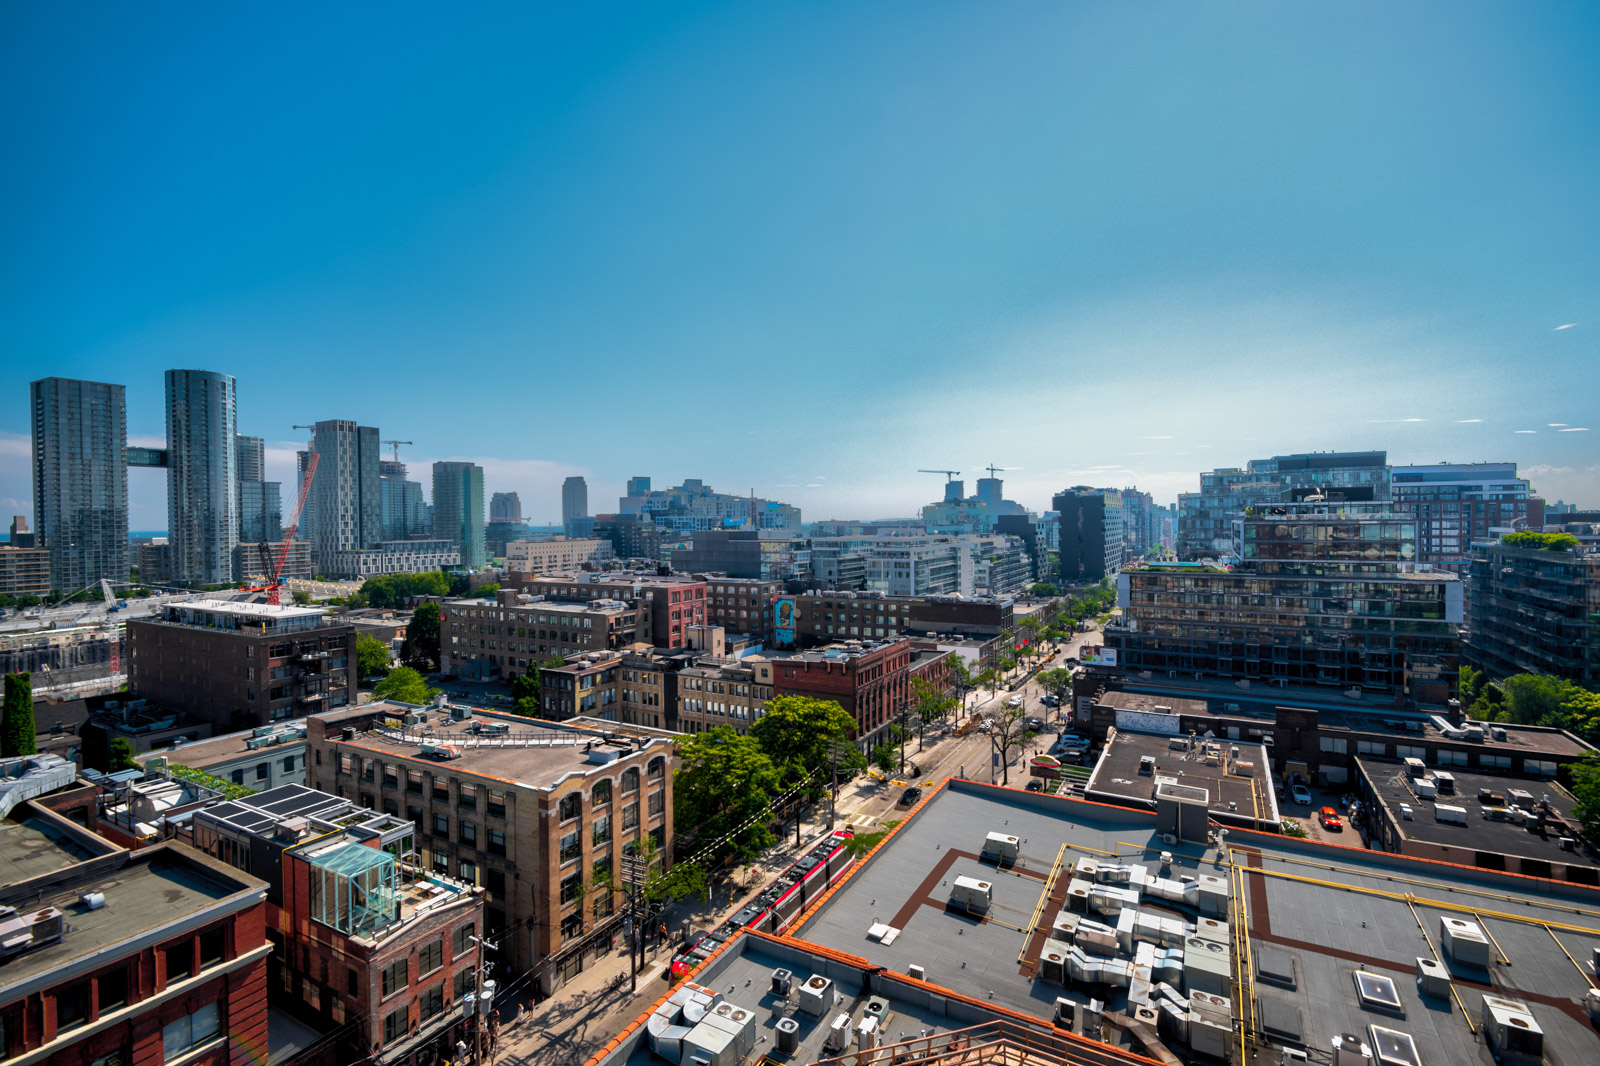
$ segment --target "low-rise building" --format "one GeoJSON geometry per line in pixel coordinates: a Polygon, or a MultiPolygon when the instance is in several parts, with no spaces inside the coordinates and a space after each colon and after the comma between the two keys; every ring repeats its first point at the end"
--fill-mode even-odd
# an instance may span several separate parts
{"type": "MultiPolygon", "coordinates": [[[[304,541],[292,540],[285,545],[283,541],[269,542],[242,542],[235,547],[233,557],[233,571],[236,580],[245,585],[257,586],[269,583],[277,570],[280,553],[283,559],[282,571],[278,575],[280,580],[309,579],[314,576],[310,545],[304,541]]],[[[141,571],[141,576],[148,580],[157,581],[161,578],[141,571]]]]}
{"type": "Polygon", "coordinates": [[[720,726],[729,726],[741,735],[747,734],[752,724],[763,716],[768,702],[776,695],[773,662],[758,655],[743,659],[706,657],[677,671],[677,697],[674,716],[668,719],[668,727],[681,732],[696,733],[720,726]]]}
{"type": "Polygon", "coordinates": [[[909,682],[912,651],[910,641],[900,639],[884,641],[865,641],[829,645],[819,649],[773,660],[773,695],[797,695],[835,701],[856,720],[856,742],[866,748],[875,743],[894,717],[912,701],[909,682]]]}
{"type": "Polygon", "coordinates": [[[0,1057],[19,1066],[161,1062],[221,1066],[238,1062],[239,1049],[267,1049],[267,944],[264,881],[174,842],[130,852],[107,841],[33,800],[18,805],[0,825],[0,918],[6,949],[0,960],[0,1057]]]}
{"type": "Polygon", "coordinates": [[[585,564],[600,563],[616,558],[613,546],[609,539],[575,539],[562,536],[539,540],[526,539],[509,541],[505,547],[505,566],[507,570],[533,575],[563,573],[582,569],[585,564]]]}
{"type": "Polygon", "coordinates": [[[186,712],[226,730],[272,723],[347,704],[352,699],[356,630],[319,608],[201,599],[165,604],[160,615],[129,620],[128,631],[132,648],[130,682],[133,692],[166,710],[186,712]]]}
{"type": "Polygon", "coordinates": [[[1281,824],[1268,752],[1264,744],[1124,729],[1110,731],[1083,794],[1085,799],[1122,806],[1155,809],[1157,791],[1162,784],[1179,785],[1205,792],[1197,800],[1205,804],[1208,819],[1243,828],[1279,832],[1281,824]]]}
{"type": "Polygon", "coordinates": [[[114,687],[126,671],[126,635],[123,626],[114,624],[0,632],[0,673],[28,672],[32,674],[33,689],[36,694],[53,693],[64,695],[87,688],[114,687]]]}
{"type": "Polygon", "coordinates": [[[388,574],[424,573],[459,568],[462,564],[462,556],[457,544],[449,539],[429,538],[381,541],[373,548],[344,550],[327,553],[326,572],[328,576],[357,580],[388,574]]]}
{"type": "Polygon", "coordinates": [[[306,778],[305,722],[301,720],[280,722],[243,731],[181,744],[137,755],[134,761],[143,768],[149,766],[152,759],[163,759],[167,765],[180,765],[204,772],[226,782],[263,792],[284,785],[303,785],[306,778]]]}
{"type": "Polygon", "coordinates": [[[1396,760],[1364,757],[1356,759],[1355,789],[1373,848],[1469,867],[1593,885],[1600,884],[1600,869],[1593,847],[1583,842],[1572,796],[1546,778],[1526,778],[1430,768],[1418,759],[1396,760]]]}
{"type": "Polygon", "coordinates": [[[650,628],[646,640],[659,648],[680,648],[688,645],[687,627],[707,624],[707,586],[705,580],[662,574],[619,571],[538,577],[509,571],[506,581],[507,586],[557,602],[579,603],[599,599],[618,600],[645,610],[650,628]]]}
{"type": "Polygon", "coordinates": [[[914,597],[892,597],[873,592],[811,591],[795,598],[798,640],[802,645],[868,638],[885,639],[903,635],[926,635],[932,633],[964,637],[994,638],[1010,632],[1013,626],[1015,599],[1011,596],[977,596],[937,595],[914,597]]]}
{"type": "Polygon", "coordinates": [[[784,582],[777,580],[723,576],[712,574],[695,574],[705,581],[707,590],[706,609],[706,624],[723,627],[727,632],[749,634],[764,642],[772,641],[774,626],[773,603],[784,592],[784,582]]]}
{"type": "Polygon", "coordinates": [[[265,879],[268,927],[277,979],[270,991],[271,1001],[324,1035],[336,1034],[340,1061],[388,1064],[431,1062],[453,1054],[456,1041],[469,1034],[466,994],[478,991],[484,921],[482,889],[415,866],[416,825],[392,815],[365,810],[352,802],[298,785],[286,785],[201,809],[192,814],[193,847],[239,870],[256,871],[265,879]]]}
{"type": "Polygon", "coordinates": [[[619,721],[619,669],[624,653],[614,651],[583,653],[569,656],[562,665],[542,667],[539,676],[539,696],[541,717],[551,721],[563,721],[580,715],[608,721],[619,721]]]}
{"type": "Polygon", "coordinates": [[[522,973],[533,969],[547,994],[583,969],[621,926],[624,914],[620,892],[588,890],[601,875],[620,874],[622,855],[648,834],[661,856],[670,856],[673,836],[671,742],[664,738],[617,739],[598,731],[461,708],[427,709],[380,703],[309,718],[310,786],[416,823],[421,867],[486,889],[485,925],[500,945],[497,960],[522,973]]]}
{"type": "Polygon", "coordinates": [[[648,616],[642,606],[620,600],[597,599],[569,602],[502,590],[496,602],[483,599],[448,599],[441,607],[441,673],[475,679],[510,678],[551,659],[598,651],[614,651],[648,639],[648,616]]]}

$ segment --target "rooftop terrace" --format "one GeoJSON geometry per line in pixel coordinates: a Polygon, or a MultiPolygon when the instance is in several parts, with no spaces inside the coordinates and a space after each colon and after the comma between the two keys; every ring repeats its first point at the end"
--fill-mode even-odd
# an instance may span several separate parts
{"type": "Polygon", "coordinates": [[[1154,808],[1156,784],[1166,780],[1207,790],[1212,817],[1253,828],[1276,829],[1279,819],[1268,752],[1263,745],[1229,740],[1205,740],[1192,736],[1167,736],[1117,730],[1110,735],[1085,789],[1085,797],[1122,805],[1154,808]]]}

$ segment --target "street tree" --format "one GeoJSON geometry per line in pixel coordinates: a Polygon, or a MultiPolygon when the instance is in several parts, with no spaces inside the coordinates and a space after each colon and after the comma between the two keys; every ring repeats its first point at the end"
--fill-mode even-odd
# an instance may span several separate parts
{"type": "Polygon", "coordinates": [[[947,681],[958,702],[957,706],[965,712],[967,695],[979,687],[974,674],[966,659],[953,653],[947,657],[947,681]]]}
{"type": "Polygon", "coordinates": [[[426,603],[417,607],[407,628],[407,633],[402,646],[401,659],[412,664],[426,664],[431,667],[438,664],[440,656],[441,624],[441,613],[439,603],[426,603]]]}
{"type": "Polygon", "coordinates": [[[693,837],[695,848],[716,842],[712,857],[719,862],[738,862],[758,856],[777,840],[770,828],[772,799],[781,785],[780,772],[754,737],[738,735],[731,727],[721,726],[682,739],[677,747],[681,765],[674,777],[674,817],[680,833],[693,837]]]}
{"type": "Polygon", "coordinates": [[[1037,597],[1054,597],[1060,594],[1057,586],[1048,582],[1037,582],[1030,589],[1030,595],[1037,597]]]}
{"type": "Polygon", "coordinates": [[[391,656],[389,646],[369,635],[363,634],[358,637],[356,650],[357,654],[358,676],[362,678],[370,676],[387,674],[391,666],[391,656]]]}
{"type": "Polygon", "coordinates": [[[941,720],[953,711],[957,705],[957,700],[944,689],[921,678],[913,678],[911,684],[915,700],[914,707],[919,719],[919,751],[923,737],[923,731],[928,723],[941,720]]]}
{"type": "Polygon", "coordinates": [[[991,718],[992,726],[989,736],[993,750],[999,754],[1002,771],[1002,784],[1009,784],[1009,763],[1012,753],[1024,749],[1037,735],[1025,726],[1025,709],[1015,707],[991,718]]]}
{"type": "Polygon", "coordinates": [[[428,686],[421,674],[411,667],[399,667],[391,672],[374,687],[373,699],[386,699],[419,705],[428,703],[438,691],[428,686]]]}
{"type": "Polygon", "coordinates": [[[1600,840],[1600,753],[1589,752],[1580,760],[1568,766],[1571,776],[1571,792],[1578,801],[1573,808],[1573,813],[1582,827],[1585,834],[1591,841],[1600,840]]]}
{"type": "Polygon", "coordinates": [[[37,754],[35,721],[30,672],[6,674],[4,681],[3,710],[0,710],[0,757],[9,758],[37,754]]]}
{"type": "Polygon", "coordinates": [[[895,771],[897,756],[896,748],[892,744],[881,743],[873,748],[871,757],[874,765],[885,774],[890,774],[895,771]]]}
{"type": "Polygon", "coordinates": [[[791,784],[810,775],[816,783],[811,792],[816,795],[833,773],[831,749],[837,748],[842,757],[837,769],[847,779],[866,764],[853,744],[846,743],[856,727],[854,719],[838,702],[798,696],[780,696],[770,701],[763,716],[751,725],[750,734],[774,765],[785,768],[785,780],[791,784]]]}
{"type": "Polygon", "coordinates": [[[111,740],[109,746],[109,771],[113,773],[131,769],[137,769],[138,765],[135,760],[135,750],[131,741],[124,737],[116,737],[111,740]]]}

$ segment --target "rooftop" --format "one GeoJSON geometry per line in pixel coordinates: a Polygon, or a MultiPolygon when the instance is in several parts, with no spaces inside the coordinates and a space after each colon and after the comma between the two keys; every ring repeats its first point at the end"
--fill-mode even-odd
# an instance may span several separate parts
{"type": "Polygon", "coordinates": [[[87,841],[77,839],[47,816],[40,815],[31,807],[23,806],[9,819],[0,822],[0,885],[14,885],[76,865],[110,849],[109,844],[101,851],[92,850],[87,841]]]}
{"type": "MultiPolygon", "coordinates": [[[[1236,1010],[1257,1043],[1307,1048],[1324,1060],[1339,1033],[1367,1034],[1372,1024],[1411,1034],[1423,1063],[1477,1062],[1485,1055],[1477,1025],[1485,989],[1526,1002],[1543,1035],[1547,1062],[1595,1061],[1600,1039],[1577,1008],[1593,978],[1575,959],[1587,960],[1600,942],[1600,890],[1233,828],[1222,846],[1164,843],[1153,813],[957,780],[938,788],[791,933],[796,939],[858,956],[897,974],[919,965],[931,984],[1036,1018],[1049,1020],[1058,997],[1103,1000],[1109,1022],[1168,997],[1133,962],[1114,964],[1131,947],[1155,938],[1159,980],[1187,988],[1191,1009],[1207,986],[1219,989],[1216,1009],[1227,1015],[1215,1032],[1237,1032],[1236,1010]],[[1067,936],[1092,953],[1099,977],[1061,982],[1041,960],[1046,940],[1067,936]],[[1483,925],[1482,956],[1440,954],[1444,918],[1483,925]],[[966,876],[992,885],[992,905],[976,915],[948,902],[955,878],[966,876]],[[1392,979],[1393,1008],[1358,999],[1353,982],[1358,969],[1392,979]],[[1095,866],[1096,887],[1129,886],[1090,897],[1085,911],[1064,902],[1072,879],[1095,866]],[[1018,856],[1004,867],[979,857],[988,833],[1014,835],[1018,856]],[[1454,980],[1444,997],[1418,990],[1418,956],[1454,980]],[[1078,932],[1084,920],[1108,924],[1106,934],[1078,932]],[[1188,878],[1203,891],[1190,906],[1188,878]],[[1210,941],[1200,936],[1210,903],[1210,941]],[[1130,945],[1119,932],[1123,924],[1136,931],[1130,945]]],[[[1187,1059],[1175,1033],[1163,1025],[1161,1039],[1187,1059]]],[[[1231,1036],[1223,1059],[1240,1061],[1231,1036]]]]}
{"type": "Polygon", "coordinates": [[[160,845],[131,854],[124,866],[30,897],[22,904],[31,908],[54,907],[66,916],[66,932],[60,941],[33,948],[0,962],[0,985],[10,987],[103,954],[114,959],[118,944],[150,937],[231,897],[263,893],[263,884],[248,874],[233,871],[199,853],[169,845],[160,845]],[[104,894],[104,905],[91,909],[80,900],[89,891],[104,894]]]}
{"type": "Polygon", "coordinates": [[[1175,715],[1203,715],[1208,713],[1207,701],[1163,695],[1117,690],[1108,690],[1096,698],[1095,705],[1109,709],[1175,715]]]}
{"type": "Polygon", "coordinates": [[[815,650],[800,652],[784,657],[777,661],[796,662],[841,662],[848,661],[883,650],[904,640],[877,641],[873,640],[863,640],[858,642],[832,644],[815,650]]]}
{"type": "Polygon", "coordinates": [[[356,735],[353,740],[341,741],[334,729],[328,735],[344,748],[438,764],[453,774],[472,774],[537,789],[548,789],[568,775],[604,769],[604,764],[591,760],[590,747],[615,752],[623,759],[639,751],[671,756],[671,742],[664,738],[636,736],[632,745],[618,733],[568,728],[557,724],[515,716],[474,710],[472,719],[456,720],[441,712],[426,713],[426,722],[411,726],[381,727],[356,735]],[[425,750],[459,749],[459,756],[443,760],[425,750]],[[503,725],[509,728],[504,735],[490,735],[481,727],[503,725]],[[607,744],[607,736],[616,736],[621,743],[607,744]]]}
{"type": "Polygon", "coordinates": [[[165,605],[170,609],[187,609],[262,619],[277,618],[293,618],[323,616],[328,612],[324,609],[298,606],[227,600],[196,599],[165,605]]]}
{"type": "Polygon", "coordinates": [[[1277,828],[1279,817],[1271,776],[1270,756],[1263,745],[1237,741],[1201,739],[1197,737],[1148,734],[1119,729],[1110,734],[1085,790],[1086,798],[1125,805],[1154,808],[1156,784],[1165,781],[1206,789],[1213,817],[1254,828],[1277,828]],[[1147,769],[1145,758],[1154,762],[1147,769]]]}
{"type": "Polygon", "coordinates": [[[184,744],[167,749],[159,749],[136,755],[134,761],[143,767],[152,757],[165,757],[170,762],[201,769],[205,769],[259,753],[271,755],[271,747],[304,743],[305,723],[301,720],[279,722],[273,725],[184,744]]]}
{"type": "MultiPolygon", "coordinates": [[[[1565,864],[1584,860],[1583,853],[1561,849],[1560,838],[1572,835],[1574,799],[1554,782],[1544,779],[1491,776],[1445,768],[1454,778],[1454,793],[1426,797],[1419,794],[1417,780],[1409,776],[1402,760],[1358,758],[1357,765],[1406,837],[1462,850],[1461,863],[1476,864],[1478,851],[1542,859],[1565,864]],[[1531,816],[1519,825],[1510,811],[1511,806],[1527,810],[1546,802],[1558,822],[1531,816]],[[1439,803],[1466,809],[1466,825],[1437,820],[1434,809],[1439,803]],[[1530,795],[1520,805],[1510,793],[1516,789],[1530,795]],[[1406,820],[1400,806],[1410,807],[1413,816],[1406,820]],[[1492,794],[1499,802],[1485,802],[1492,794]]],[[[1424,780],[1432,780],[1436,771],[1429,767],[1424,780]]]]}

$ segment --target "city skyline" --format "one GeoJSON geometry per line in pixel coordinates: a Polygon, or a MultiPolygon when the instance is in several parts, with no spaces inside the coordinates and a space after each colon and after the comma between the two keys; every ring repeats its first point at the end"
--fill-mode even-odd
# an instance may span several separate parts
{"type": "MultiPolygon", "coordinates": [[[[1004,18],[957,5],[892,8],[639,9],[635,19],[516,10],[437,25],[411,9],[381,22],[335,10],[312,41],[289,11],[252,18],[201,8],[102,12],[102,36],[47,7],[5,11],[0,92],[29,103],[8,121],[19,164],[1,177],[0,228],[11,250],[0,291],[0,508],[29,515],[27,381],[53,375],[126,385],[130,444],[162,444],[161,373],[201,365],[238,378],[238,430],[268,441],[268,479],[294,485],[292,425],[342,418],[414,441],[407,462],[468,461],[485,468],[485,491],[518,491],[533,522],[558,522],[561,481],[583,475],[598,513],[634,473],[792,502],[810,519],[910,515],[941,492],[919,468],[1005,466],[1006,494],[1036,511],[1071,484],[1136,485],[1168,504],[1205,470],[1292,451],[1385,449],[1394,463],[1512,461],[1548,499],[1600,503],[1590,361],[1600,350],[1599,204],[1600,130],[1585,100],[1600,96],[1600,15],[1588,8],[1442,4],[1326,10],[1225,5],[1014,9],[1004,18]],[[706,423],[651,440],[586,432],[598,389],[620,405],[630,387],[706,423]],[[516,400],[533,367],[538,418],[524,418],[516,400]]],[[[161,528],[167,505],[158,471],[129,475],[130,527],[161,528]]]]}

